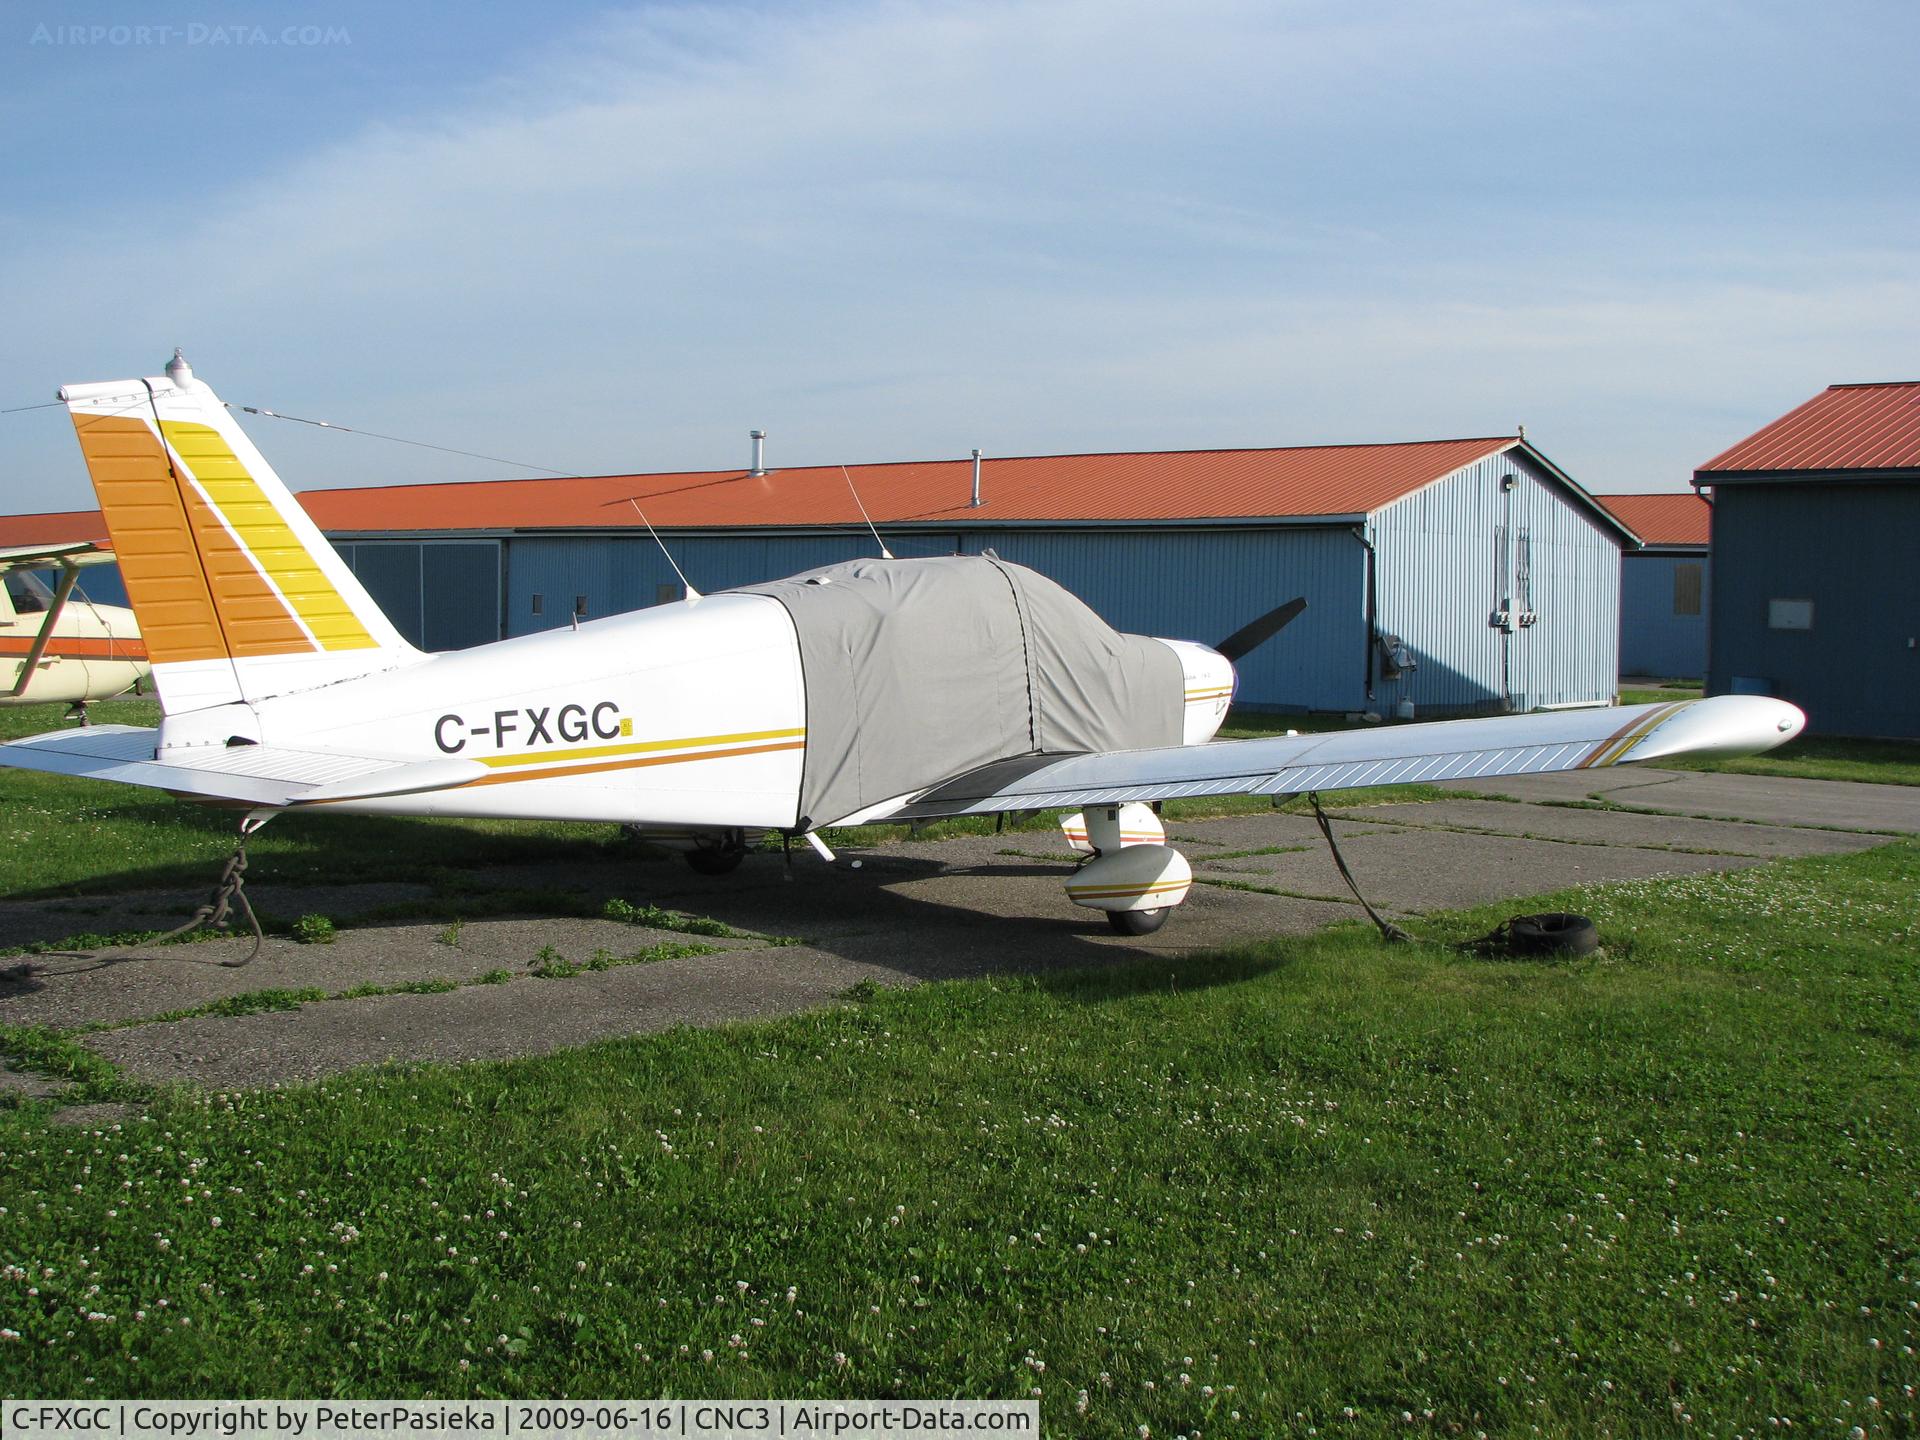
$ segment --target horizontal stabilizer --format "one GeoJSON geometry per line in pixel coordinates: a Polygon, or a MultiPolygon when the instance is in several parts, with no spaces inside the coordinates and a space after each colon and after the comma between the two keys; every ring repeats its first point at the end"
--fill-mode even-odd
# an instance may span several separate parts
{"type": "Polygon", "coordinates": [[[120,726],[95,726],[76,731],[55,732],[0,745],[0,766],[38,770],[155,788],[188,797],[268,809],[413,793],[458,785],[489,773],[478,761],[438,759],[417,762],[259,744],[182,748],[156,755],[157,729],[120,726]]]}
{"type": "Polygon", "coordinates": [[[1675,703],[1555,712],[1163,748],[1006,760],[954,778],[883,815],[864,818],[896,821],[1234,794],[1283,795],[1418,782],[1476,779],[1603,767],[1682,754],[1727,755],[1758,753],[1799,735],[1806,717],[1787,702],[1763,697],[1723,696],[1675,703]]]}

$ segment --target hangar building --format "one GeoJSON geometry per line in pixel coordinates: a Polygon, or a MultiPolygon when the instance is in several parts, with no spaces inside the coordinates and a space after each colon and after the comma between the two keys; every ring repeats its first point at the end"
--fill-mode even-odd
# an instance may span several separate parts
{"type": "Polygon", "coordinates": [[[1701,494],[1690,492],[1611,494],[1598,497],[1611,513],[1641,538],[1642,548],[1625,553],[1622,565],[1620,663],[1622,676],[1698,679],[1705,675],[1708,627],[1707,576],[1712,509],[1701,494]]]}
{"type": "Polygon", "coordinates": [[[1707,674],[1708,693],[1758,691],[1790,700],[1808,712],[1810,728],[1826,734],[1920,738],[1920,466],[1920,382],[1834,385],[1697,469],[1694,484],[1713,491],[1712,627],[1707,674]]]}
{"type": "Polygon", "coordinates": [[[1431,714],[1606,702],[1615,690],[1620,549],[1634,537],[1533,447],[1515,436],[1402,444],[1065,456],[601,477],[309,491],[300,498],[401,626],[436,646],[525,633],[679,597],[679,579],[645,529],[642,508],[696,589],[714,591],[874,552],[859,506],[863,504],[896,556],[994,552],[1058,579],[1119,629],[1214,641],[1301,593],[1309,611],[1242,665],[1242,702],[1275,709],[1390,712],[1402,699],[1431,714]]]}
{"type": "Polygon", "coordinates": [[[898,557],[991,551],[1059,580],[1119,629],[1214,642],[1299,594],[1309,610],[1241,664],[1240,702],[1272,710],[1393,713],[1405,701],[1425,716],[1607,703],[1617,688],[1620,554],[1636,537],[1533,446],[1517,436],[1427,442],[1251,450],[1104,454],[523,480],[305,491],[300,499],[403,633],[430,650],[462,647],[680,598],[680,579],[647,531],[642,509],[696,589],[714,592],[876,552],[860,503],[898,557]]]}

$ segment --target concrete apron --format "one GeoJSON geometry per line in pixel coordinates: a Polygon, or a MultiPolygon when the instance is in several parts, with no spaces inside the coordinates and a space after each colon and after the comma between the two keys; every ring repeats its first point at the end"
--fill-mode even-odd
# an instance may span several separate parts
{"type": "MultiPolygon", "coordinates": [[[[1309,818],[1264,814],[1172,825],[1201,882],[1163,930],[1144,939],[1115,936],[1099,914],[1070,906],[1060,887],[1071,866],[1059,837],[1040,833],[892,844],[826,865],[810,853],[752,857],[730,878],[698,877],[674,860],[496,876],[501,884],[565,885],[723,920],[742,936],[719,940],[577,918],[467,920],[449,945],[444,922],[350,926],[352,912],[391,899],[390,887],[337,887],[331,914],[346,922],[332,947],[271,940],[254,964],[229,969],[244,941],[29,957],[0,964],[0,1025],[117,1025],[82,1041],[137,1079],[227,1089],[308,1080],[379,1061],[461,1061],[538,1054],[621,1035],[781,1015],[834,1002],[862,979],[883,984],[1077,967],[1128,953],[1175,953],[1283,933],[1305,933],[1358,914],[1309,818]],[[323,991],[439,980],[461,981],[461,989],[310,1002],[296,1010],[163,1021],[152,1017],[263,989],[315,987],[323,991]],[[714,952],[544,980],[526,973],[544,946],[578,964],[600,949],[622,956],[666,941],[712,945],[714,952]],[[507,983],[467,983],[503,969],[507,983]],[[804,937],[801,945],[770,945],[776,936],[804,937]]],[[[1920,789],[1710,774],[1623,771],[1476,784],[1514,797],[1516,804],[1467,799],[1342,811],[1335,829],[1371,900],[1400,916],[1526,896],[1569,885],[1742,867],[1780,856],[1854,851],[1920,828],[1920,789]],[[1721,819],[1566,807],[1596,798],[1645,810],[1721,819]]],[[[0,943],[19,944],[58,922],[19,902],[0,909],[0,943]]],[[[166,908],[153,896],[115,897],[132,914],[166,908]]],[[[265,883],[253,888],[264,908],[293,914],[265,883]]]]}

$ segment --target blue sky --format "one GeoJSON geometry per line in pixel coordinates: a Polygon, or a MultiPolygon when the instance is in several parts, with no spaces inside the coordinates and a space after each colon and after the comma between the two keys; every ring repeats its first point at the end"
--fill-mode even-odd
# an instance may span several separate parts
{"type": "MultiPolygon", "coordinates": [[[[1590,489],[1679,489],[1698,463],[1834,380],[1920,378],[1920,125],[1910,89],[1920,7],[1891,3],[1275,3],[1265,0],[491,6],[25,0],[0,10],[0,120],[7,138],[0,222],[0,409],[48,399],[58,384],[156,372],[176,344],[226,399],[580,472],[735,466],[760,425],[773,464],[1138,448],[1205,448],[1510,433],[1514,424],[1590,489]]],[[[253,419],[253,435],[295,487],[500,476],[514,468],[253,419]]],[[[92,498],[63,413],[0,415],[8,511],[89,506],[92,498]]]]}

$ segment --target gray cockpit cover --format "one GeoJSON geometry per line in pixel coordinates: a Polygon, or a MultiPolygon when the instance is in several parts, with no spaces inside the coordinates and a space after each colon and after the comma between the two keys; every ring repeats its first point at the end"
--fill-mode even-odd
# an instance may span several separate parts
{"type": "Polygon", "coordinates": [[[1175,745],[1182,741],[1184,668],[1171,648],[1155,640],[1116,632],[1071,593],[1035,571],[988,556],[900,560],[861,560],[742,589],[775,598],[788,610],[797,633],[806,694],[806,747],[797,823],[802,829],[823,825],[998,760],[1038,753],[1058,754],[1175,745]]]}

